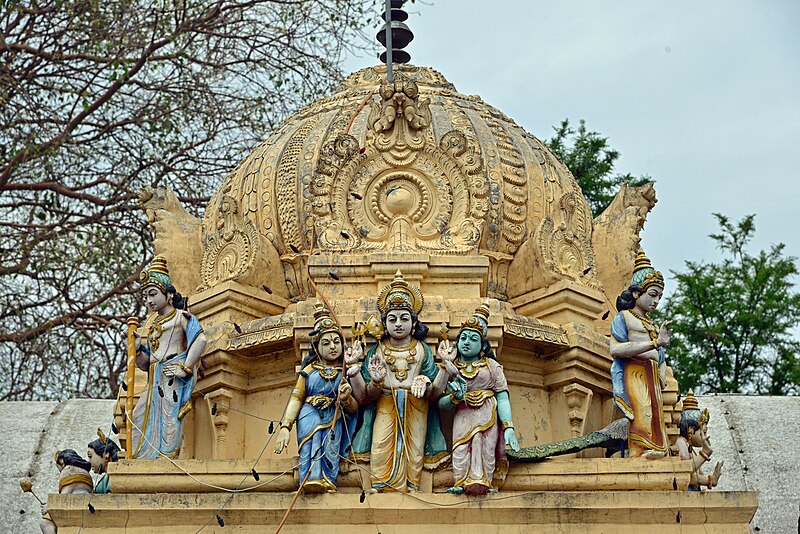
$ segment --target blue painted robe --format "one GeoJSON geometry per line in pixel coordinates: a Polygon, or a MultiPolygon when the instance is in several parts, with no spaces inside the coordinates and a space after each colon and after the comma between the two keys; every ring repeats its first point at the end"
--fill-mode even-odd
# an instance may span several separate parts
{"type": "Polygon", "coordinates": [[[338,476],[340,459],[349,455],[353,436],[355,432],[356,414],[349,414],[341,408],[332,432],[331,427],[338,398],[338,390],[342,377],[341,370],[337,370],[335,378],[325,379],[313,365],[308,365],[300,373],[305,380],[305,389],[306,399],[300,410],[297,420],[296,427],[300,460],[299,477],[301,481],[305,480],[310,467],[311,472],[308,476],[308,482],[326,482],[335,486],[338,476]]]}
{"type": "MultiPolygon", "coordinates": [[[[132,419],[135,424],[133,428],[133,457],[137,459],[156,459],[163,455],[174,458],[180,453],[182,428],[182,420],[179,416],[180,409],[191,402],[191,396],[196,379],[194,373],[184,378],[175,377],[171,384],[169,378],[164,373],[164,367],[177,363],[185,363],[190,349],[203,330],[198,320],[192,315],[185,312],[188,316],[186,329],[187,349],[181,353],[161,361],[155,361],[150,364],[147,387],[140,398],[132,415],[132,419]]],[[[149,342],[144,348],[145,353],[150,354],[149,342]]]]}

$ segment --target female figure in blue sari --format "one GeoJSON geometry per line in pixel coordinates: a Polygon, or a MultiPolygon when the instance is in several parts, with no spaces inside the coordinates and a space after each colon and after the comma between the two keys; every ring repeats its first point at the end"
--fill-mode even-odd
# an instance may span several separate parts
{"type": "Polygon", "coordinates": [[[156,459],[162,456],[173,458],[178,456],[181,446],[183,417],[192,409],[191,396],[195,381],[195,366],[205,350],[206,342],[202,327],[196,318],[185,309],[185,300],[172,285],[165,259],[157,255],[148,269],[142,271],[140,278],[141,288],[145,304],[153,312],[145,324],[145,338],[135,335],[137,348],[136,365],[141,369],[148,372],[148,383],[131,415],[133,458],[142,459],[156,459]]]}
{"type": "Polygon", "coordinates": [[[340,459],[348,457],[355,428],[358,405],[352,395],[351,386],[342,373],[342,359],[344,351],[344,336],[327,309],[320,305],[315,312],[315,327],[311,334],[311,344],[308,356],[302,362],[302,369],[283,414],[274,452],[279,455],[288,445],[292,426],[296,423],[299,454],[300,458],[299,475],[303,491],[309,493],[335,492],[340,459]]]}

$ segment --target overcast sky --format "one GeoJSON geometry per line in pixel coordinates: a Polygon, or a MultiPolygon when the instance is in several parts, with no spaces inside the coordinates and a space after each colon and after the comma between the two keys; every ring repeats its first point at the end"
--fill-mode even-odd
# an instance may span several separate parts
{"type": "MultiPolygon", "coordinates": [[[[478,94],[542,140],[548,138],[562,118],[585,119],[589,128],[609,137],[611,146],[623,153],[616,168],[622,173],[649,174],[656,182],[658,203],[649,216],[642,242],[655,267],[664,271],[682,269],[684,260],[717,260],[720,256],[707,236],[717,229],[712,213],[721,212],[735,219],[754,212],[757,232],[752,252],[782,241],[789,255],[800,256],[800,164],[793,159],[800,153],[800,4],[799,0],[643,1],[436,0],[432,5],[417,3],[406,6],[415,39],[407,48],[415,65],[435,67],[464,94],[478,94]]],[[[371,57],[354,57],[345,62],[348,72],[376,63],[371,57]]]]}

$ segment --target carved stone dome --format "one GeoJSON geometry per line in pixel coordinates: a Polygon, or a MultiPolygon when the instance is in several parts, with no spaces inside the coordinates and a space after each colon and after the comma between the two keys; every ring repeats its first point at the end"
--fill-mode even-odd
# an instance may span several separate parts
{"type": "Polygon", "coordinates": [[[270,288],[295,299],[305,297],[297,272],[300,258],[313,250],[360,256],[384,252],[401,252],[445,256],[487,256],[491,267],[487,295],[505,300],[567,278],[597,289],[593,267],[591,211],[572,175],[544,144],[498,110],[474,96],[463,95],[437,71],[425,67],[397,66],[394,84],[386,84],[385,66],[378,66],[357,71],[345,80],[332,96],[317,101],[289,118],[226,178],[208,206],[203,223],[204,251],[201,288],[227,280],[238,280],[259,287],[264,279],[263,267],[281,262],[286,272],[272,278],[270,288]]]}

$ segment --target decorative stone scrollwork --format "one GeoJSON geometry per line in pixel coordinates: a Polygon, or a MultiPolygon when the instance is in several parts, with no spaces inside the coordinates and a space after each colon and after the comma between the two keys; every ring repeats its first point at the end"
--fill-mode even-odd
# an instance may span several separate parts
{"type": "Polygon", "coordinates": [[[584,434],[585,422],[593,396],[593,392],[588,388],[577,383],[573,383],[563,387],[562,390],[565,396],[568,409],[568,414],[571,430],[572,437],[577,437],[584,434]]]}
{"type": "Polygon", "coordinates": [[[205,394],[206,401],[212,414],[211,418],[214,425],[214,432],[215,436],[214,445],[214,458],[221,457],[221,452],[225,449],[227,442],[227,428],[229,421],[228,414],[230,405],[233,398],[233,393],[229,390],[224,388],[220,388],[205,394]]]}
{"type": "Polygon", "coordinates": [[[204,246],[201,276],[201,285],[197,290],[202,291],[219,283],[231,280],[239,280],[247,276],[250,271],[258,252],[259,236],[256,226],[251,220],[243,218],[239,212],[238,202],[232,197],[228,195],[222,195],[220,202],[219,212],[220,216],[216,225],[216,231],[204,236],[204,246]]]}
{"type": "Polygon", "coordinates": [[[590,240],[592,221],[585,202],[578,196],[582,194],[578,191],[570,191],[559,198],[559,206],[563,215],[562,221],[557,227],[552,217],[546,217],[540,225],[538,234],[541,256],[544,260],[544,264],[549,272],[559,278],[567,277],[591,287],[599,289],[600,285],[594,273],[594,257],[590,240]]]}
{"type": "Polygon", "coordinates": [[[315,173],[314,186],[317,245],[324,251],[423,251],[435,254],[465,254],[475,250],[480,240],[489,191],[481,175],[484,166],[475,146],[461,131],[446,132],[437,146],[430,129],[431,115],[428,100],[418,100],[418,88],[412,80],[399,78],[394,83],[381,85],[379,93],[382,100],[373,102],[368,119],[367,147],[357,152],[355,138],[340,134],[326,148],[315,173]]]}

